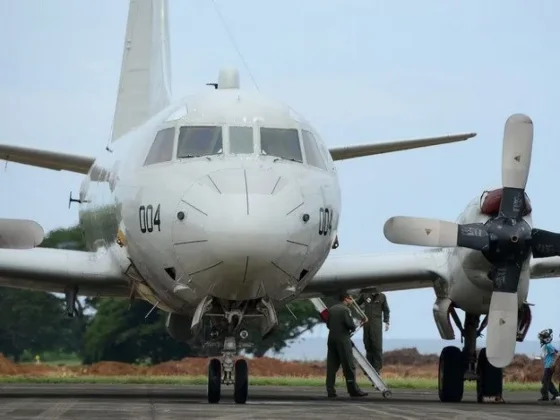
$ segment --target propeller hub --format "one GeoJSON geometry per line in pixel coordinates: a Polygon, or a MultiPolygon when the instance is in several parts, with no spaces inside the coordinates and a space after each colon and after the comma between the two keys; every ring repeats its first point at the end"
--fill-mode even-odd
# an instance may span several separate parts
{"type": "Polygon", "coordinates": [[[488,249],[482,251],[487,260],[494,264],[505,261],[510,261],[522,264],[527,258],[531,252],[532,236],[531,226],[525,220],[519,220],[512,224],[512,219],[502,217],[498,217],[494,219],[491,219],[484,224],[489,235],[489,245],[488,249]]]}

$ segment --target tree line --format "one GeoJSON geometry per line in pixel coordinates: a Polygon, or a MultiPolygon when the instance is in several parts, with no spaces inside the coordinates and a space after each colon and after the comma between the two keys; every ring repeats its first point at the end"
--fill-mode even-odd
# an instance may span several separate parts
{"type": "MultiPolygon", "coordinates": [[[[66,315],[64,298],[52,293],[14,289],[0,287],[0,352],[18,362],[28,361],[38,355],[45,361],[64,358],[66,354],[78,358],[84,365],[102,361],[117,361],[129,363],[145,363],[152,364],[189,357],[209,356],[208,351],[202,346],[203,338],[189,344],[177,342],[167,332],[165,327],[166,313],[156,308],[146,317],[152,305],[139,299],[131,302],[127,299],[111,298],[87,298],[78,305],[78,316],[71,318],[66,315]]],[[[261,357],[270,350],[278,352],[303,333],[312,329],[319,321],[318,315],[309,301],[296,301],[278,312],[279,326],[264,339],[255,342],[255,347],[247,352],[261,357]]],[[[40,247],[85,250],[86,246],[80,226],[53,230],[47,234],[40,247]]]]}

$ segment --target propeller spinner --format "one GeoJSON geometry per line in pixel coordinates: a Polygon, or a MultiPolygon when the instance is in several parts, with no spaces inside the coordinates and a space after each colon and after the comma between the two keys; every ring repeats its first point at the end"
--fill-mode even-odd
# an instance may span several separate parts
{"type": "Polygon", "coordinates": [[[531,253],[534,258],[541,258],[560,255],[560,235],[538,229],[531,229],[530,225],[523,219],[526,203],[525,189],[530,168],[533,138],[533,122],[528,116],[521,114],[513,114],[506,122],[504,131],[502,161],[502,196],[498,215],[490,219],[485,223],[461,224],[429,219],[397,216],[387,220],[384,226],[384,235],[391,243],[438,247],[462,247],[480,251],[493,266],[490,277],[493,282],[493,290],[488,317],[487,358],[492,365],[499,368],[507,366],[513,360],[517,332],[518,302],[517,290],[522,267],[528,260],[531,253]]]}

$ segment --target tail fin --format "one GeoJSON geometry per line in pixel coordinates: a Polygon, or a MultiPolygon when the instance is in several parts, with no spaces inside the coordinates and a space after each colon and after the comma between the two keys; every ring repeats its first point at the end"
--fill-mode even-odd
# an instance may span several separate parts
{"type": "Polygon", "coordinates": [[[171,77],[169,43],[168,16],[168,0],[130,0],[129,7],[118,93],[112,131],[112,142],[132,129],[140,125],[170,104],[171,97],[171,77]]]}

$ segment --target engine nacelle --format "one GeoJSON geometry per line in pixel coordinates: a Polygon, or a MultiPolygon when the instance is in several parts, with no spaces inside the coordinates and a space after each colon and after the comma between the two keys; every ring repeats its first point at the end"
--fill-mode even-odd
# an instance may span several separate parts
{"type": "Polygon", "coordinates": [[[192,316],[169,313],[166,322],[166,329],[169,335],[174,339],[179,342],[185,343],[194,338],[191,332],[191,328],[192,316]]]}

